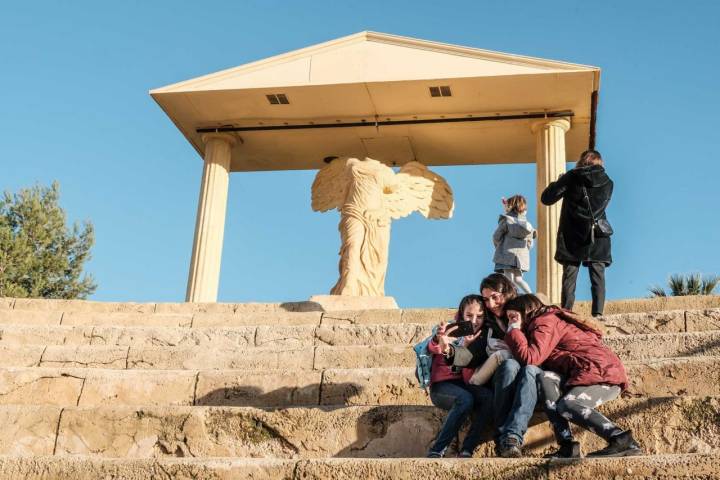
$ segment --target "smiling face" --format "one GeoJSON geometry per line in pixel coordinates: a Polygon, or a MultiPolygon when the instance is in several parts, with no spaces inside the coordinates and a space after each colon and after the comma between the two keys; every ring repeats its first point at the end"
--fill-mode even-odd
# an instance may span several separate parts
{"type": "Polygon", "coordinates": [[[463,313],[463,320],[470,321],[473,325],[475,331],[480,329],[484,321],[483,310],[482,306],[477,302],[472,302],[465,306],[463,313]]]}
{"type": "Polygon", "coordinates": [[[490,288],[482,288],[481,294],[485,300],[485,305],[495,316],[499,318],[503,316],[504,312],[504,305],[506,301],[505,296],[501,293],[490,288]]]}

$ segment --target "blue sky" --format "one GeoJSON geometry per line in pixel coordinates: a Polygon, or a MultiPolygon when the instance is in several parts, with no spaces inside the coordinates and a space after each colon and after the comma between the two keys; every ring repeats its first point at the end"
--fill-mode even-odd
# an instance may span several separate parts
{"type": "MultiPolygon", "coordinates": [[[[649,284],[663,283],[671,272],[720,273],[718,205],[720,171],[718,129],[720,58],[720,3],[711,1],[673,2],[486,1],[448,2],[410,1],[250,1],[238,2],[141,1],[5,2],[0,7],[0,112],[0,189],[9,190],[59,180],[62,203],[72,220],[90,219],[96,227],[96,244],[88,268],[100,286],[91,299],[121,301],[183,301],[203,162],[147,93],[151,89],[364,30],[377,31],[506,52],[599,66],[602,70],[597,145],[615,182],[615,194],[608,215],[615,229],[613,266],[607,271],[608,298],[646,297],[649,284]]],[[[231,178],[219,300],[228,302],[301,300],[328,291],[337,278],[338,213],[312,213],[309,192],[315,171],[232,174],[231,178]]],[[[492,269],[491,235],[500,212],[500,197],[518,193],[534,198],[534,165],[437,168],[455,189],[456,212],[452,221],[428,221],[417,215],[394,222],[386,290],[402,306],[452,306],[463,294],[476,291],[479,280],[492,269]]],[[[580,300],[590,297],[585,271],[577,287],[580,300]]],[[[530,220],[535,221],[535,205],[531,205],[530,220]]],[[[535,270],[527,276],[534,287],[535,270]]]]}

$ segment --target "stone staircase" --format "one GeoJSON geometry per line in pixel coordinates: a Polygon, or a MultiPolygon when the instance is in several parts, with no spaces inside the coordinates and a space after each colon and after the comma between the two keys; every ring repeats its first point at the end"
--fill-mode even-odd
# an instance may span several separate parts
{"type": "MultiPolygon", "coordinates": [[[[522,478],[720,478],[720,297],[701,297],[691,300],[624,301],[608,304],[607,342],[626,362],[632,383],[627,395],[604,406],[603,410],[625,428],[632,428],[648,456],[634,458],[552,462],[539,458],[554,446],[551,431],[538,413],[526,437],[526,459],[492,459],[491,442],[483,443],[472,460],[422,458],[445,416],[416,385],[412,345],[428,335],[432,325],[453,315],[452,309],[331,312],[306,311],[308,304],[142,304],[0,299],[0,469],[0,478],[237,478],[268,479],[381,478],[419,479],[522,478]]],[[[604,446],[597,437],[578,432],[585,451],[604,446]]]]}

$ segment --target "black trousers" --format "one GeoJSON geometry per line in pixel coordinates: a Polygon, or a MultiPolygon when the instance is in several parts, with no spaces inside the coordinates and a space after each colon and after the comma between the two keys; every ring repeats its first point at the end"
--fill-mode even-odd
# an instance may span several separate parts
{"type": "MultiPolygon", "coordinates": [[[[605,263],[592,262],[587,265],[590,274],[592,301],[592,316],[602,315],[605,301],[605,263]]],[[[566,309],[571,310],[575,302],[575,294],[577,277],[580,267],[579,263],[573,264],[563,264],[562,288],[561,297],[562,307],[566,309]]]]}

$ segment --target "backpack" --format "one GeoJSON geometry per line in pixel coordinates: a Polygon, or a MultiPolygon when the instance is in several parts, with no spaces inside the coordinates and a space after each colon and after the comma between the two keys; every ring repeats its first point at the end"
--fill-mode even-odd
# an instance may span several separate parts
{"type": "MultiPolygon", "coordinates": [[[[413,349],[416,355],[416,364],[415,375],[421,389],[425,390],[429,387],[431,378],[432,357],[433,355],[427,348],[429,344],[435,336],[437,331],[437,326],[433,327],[431,335],[424,339],[413,347],[413,349]]],[[[461,339],[456,339],[453,343],[453,345],[461,345],[462,343],[461,339]]]]}
{"type": "Polygon", "coordinates": [[[416,363],[415,376],[419,383],[419,388],[426,390],[430,386],[432,359],[432,354],[427,348],[429,344],[435,336],[437,327],[434,327],[430,336],[429,336],[414,346],[413,349],[416,355],[416,363]]]}

